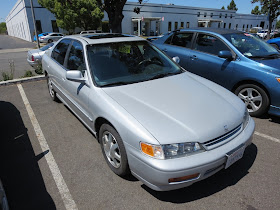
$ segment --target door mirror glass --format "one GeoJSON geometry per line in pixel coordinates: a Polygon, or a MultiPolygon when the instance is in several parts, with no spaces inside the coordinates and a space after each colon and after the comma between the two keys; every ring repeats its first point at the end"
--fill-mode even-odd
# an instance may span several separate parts
{"type": "Polygon", "coordinates": [[[77,70],[73,70],[71,71],[67,71],[66,74],[66,79],[71,80],[69,81],[80,82],[85,82],[86,80],[84,76],[83,78],[83,75],[81,71],[77,70]]]}
{"type": "Polygon", "coordinates": [[[177,56],[175,57],[173,57],[172,60],[178,64],[179,64],[180,60],[181,59],[177,56]]]}
{"type": "Polygon", "coordinates": [[[233,57],[231,52],[229,51],[225,51],[227,50],[223,51],[219,51],[218,56],[221,58],[223,58],[231,60],[233,57]]]}

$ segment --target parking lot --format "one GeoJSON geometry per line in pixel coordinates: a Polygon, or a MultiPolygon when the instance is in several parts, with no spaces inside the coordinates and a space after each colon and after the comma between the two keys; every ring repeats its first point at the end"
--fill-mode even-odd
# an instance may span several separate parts
{"type": "Polygon", "coordinates": [[[246,150],[243,158],[226,170],[221,171],[210,178],[183,189],[167,192],[157,192],[148,188],[135,178],[131,177],[124,179],[117,176],[109,169],[102,155],[99,144],[93,136],[73,114],[61,103],[53,102],[49,96],[45,80],[14,85],[0,86],[0,114],[1,118],[0,125],[1,130],[0,153],[0,175],[5,187],[11,209],[247,209],[251,210],[258,209],[280,209],[280,151],[280,118],[269,116],[254,119],[256,123],[256,129],[253,142],[246,150]]]}

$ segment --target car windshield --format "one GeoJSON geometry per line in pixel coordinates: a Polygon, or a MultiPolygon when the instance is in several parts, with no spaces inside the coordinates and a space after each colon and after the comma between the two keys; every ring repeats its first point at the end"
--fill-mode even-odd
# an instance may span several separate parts
{"type": "Polygon", "coordinates": [[[135,41],[133,42],[127,42],[115,43],[101,44],[89,45],[88,50],[89,64],[94,77],[94,79],[98,86],[113,86],[122,85],[140,82],[164,77],[181,73],[182,69],[174,63],[158,49],[146,41],[135,41]]]}
{"type": "Polygon", "coordinates": [[[42,51],[45,51],[54,45],[54,43],[51,43],[47,45],[39,49],[42,51]]]}
{"type": "Polygon", "coordinates": [[[260,39],[250,34],[246,33],[235,33],[233,34],[224,34],[223,36],[229,41],[244,55],[249,58],[264,59],[269,59],[277,57],[279,57],[280,53],[274,48],[260,39]]]}

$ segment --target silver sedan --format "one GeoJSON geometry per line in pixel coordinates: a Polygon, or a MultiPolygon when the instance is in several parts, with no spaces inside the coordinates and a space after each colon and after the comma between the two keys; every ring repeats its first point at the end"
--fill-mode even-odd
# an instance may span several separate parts
{"type": "Polygon", "coordinates": [[[37,49],[29,50],[27,54],[27,61],[34,69],[38,69],[40,67],[42,59],[42,57],[45,53],[45,51],[52,47],[54,45],[53,41],[52,43],[50,43],[43,47],[39,49],[37,49]]]}
{"type": "Polygon", "coordinates": [[[217,84],[188,72],[176,64],[178,58],[173,61],[152,44],[141,38],[115,34],[94,34],[65,37],[43,56],[42,64],[47,78],[50,96],[54,100],[60,100],[73,111],[76,115],[95,136],[100,143],[102,152],[108,165],[113,172],[120,176],[124,176],[130,173],[154,190],[165,191],[185,187],[204,179],[214,174],[219,170],[228,168],[242,157],[245,149],[251,142],[255,126],[253,119],[249,116],[244,103],[235,95],[217,84]]]}

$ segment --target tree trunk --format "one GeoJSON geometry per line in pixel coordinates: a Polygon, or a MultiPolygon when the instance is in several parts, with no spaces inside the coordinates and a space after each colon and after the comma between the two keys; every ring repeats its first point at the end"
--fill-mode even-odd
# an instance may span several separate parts
{"type": "Polygon", "coordinates": [[[112,31],[112,33],[122,33],[122,21],[123,17],[122,15],[120,16],[116,15],[114,18],[110,18],[109,21],[109,26],[112,31]]]}

